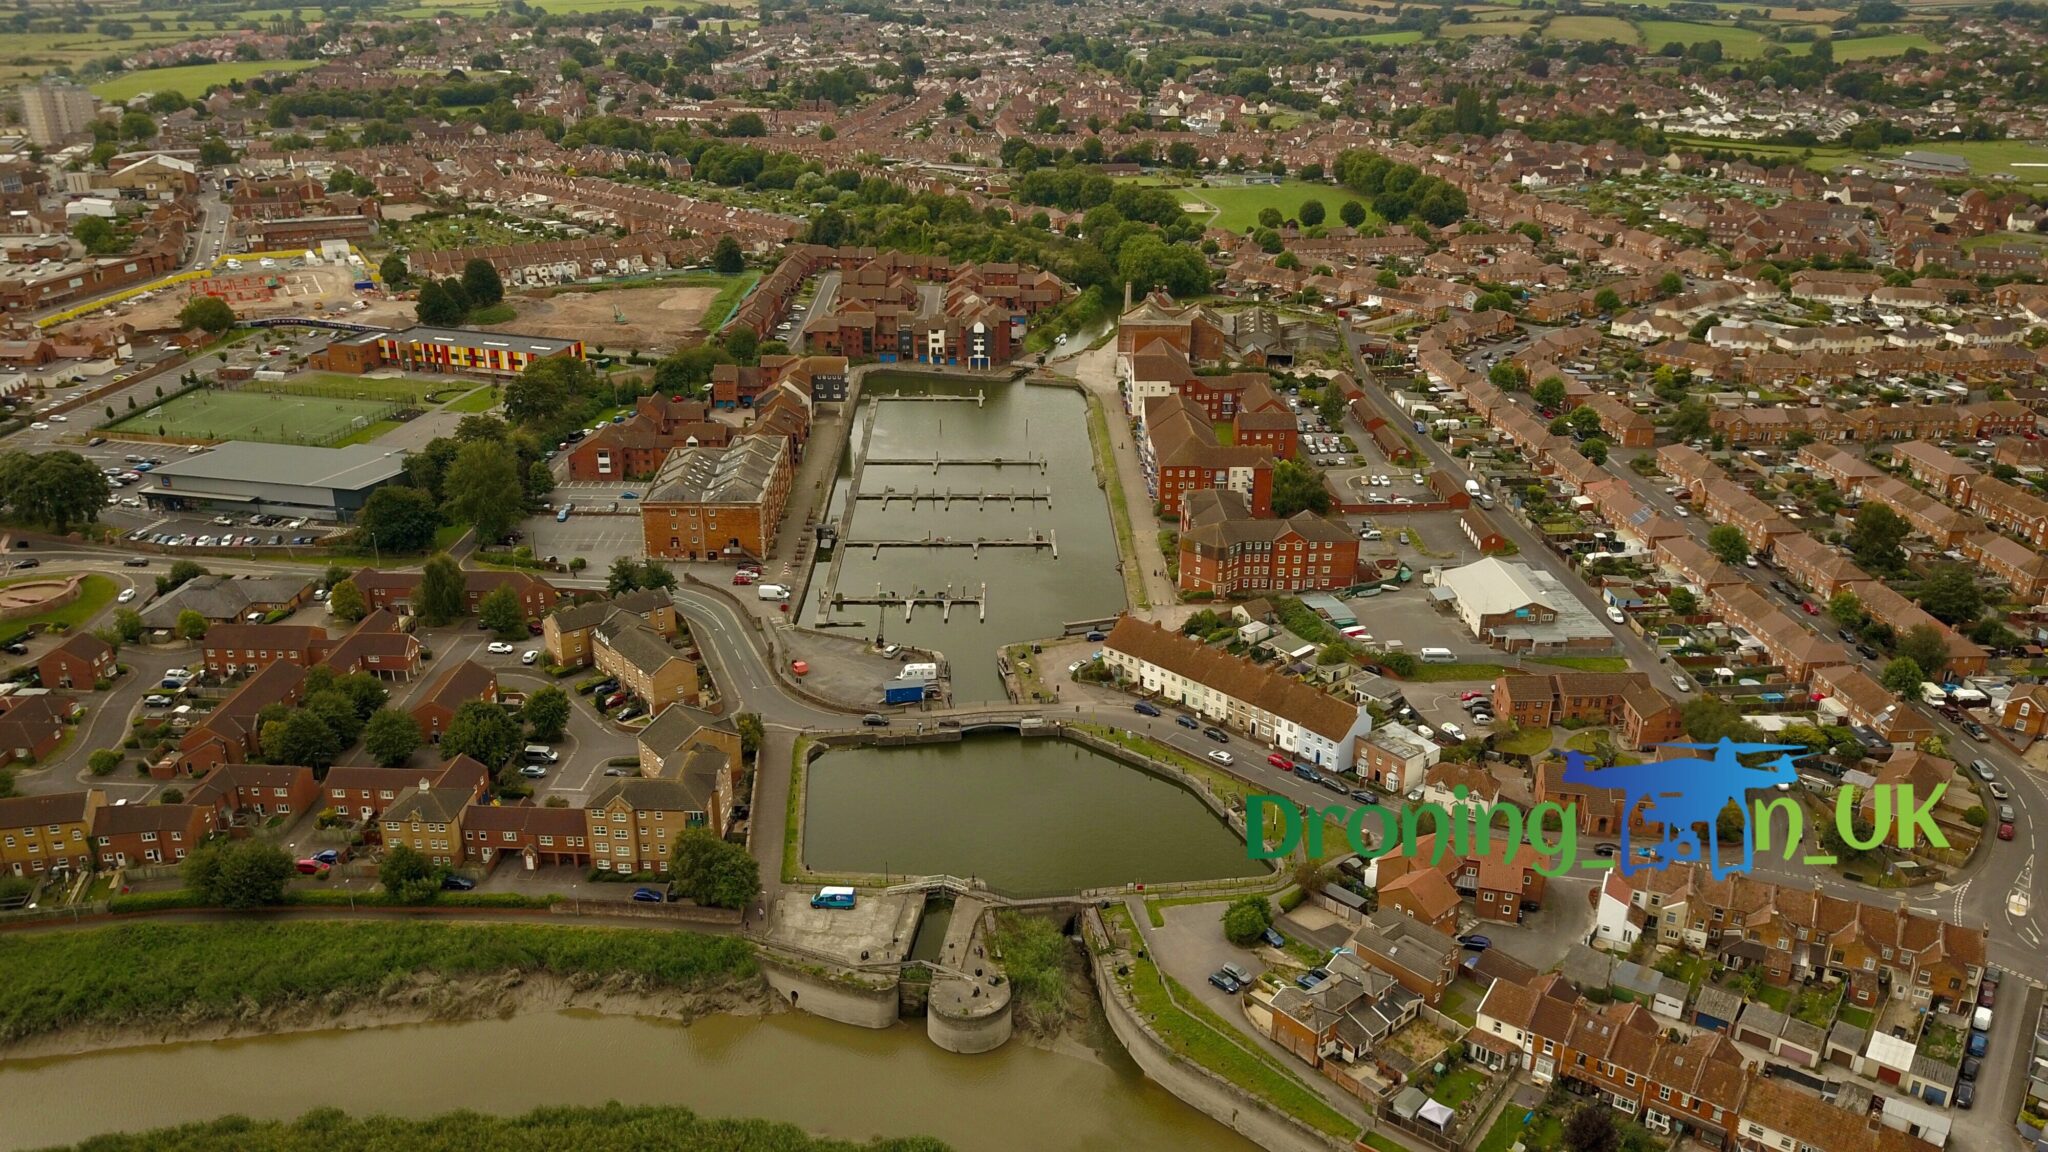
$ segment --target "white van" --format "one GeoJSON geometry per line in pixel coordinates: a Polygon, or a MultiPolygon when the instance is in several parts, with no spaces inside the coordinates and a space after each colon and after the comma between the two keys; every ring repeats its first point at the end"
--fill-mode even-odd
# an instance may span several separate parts
{"type": "Polygon", "coordinates": [[[1425,663],[1456,663],[1456,657],[1449,649],[1438,647],[1425,647],[1419,650],[1419,658],[1425,663]]]}
{"type": "Polygon", "coordinates": [[[758,599],[764,601],[788,601],[791,595],[787,587],[776,584],[763,584],[756,587],[758,599]]]}

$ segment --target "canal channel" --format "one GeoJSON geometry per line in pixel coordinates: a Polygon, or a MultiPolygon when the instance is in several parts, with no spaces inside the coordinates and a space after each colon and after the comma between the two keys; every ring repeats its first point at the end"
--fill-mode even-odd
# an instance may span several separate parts
{"type": "Polygon", "coordinates": [[[996,659],[1002,644],[1058,635],[1066,622],[1111,617],[1125,608],[1118,553],[1105,495],[1096,484],[1084,396],[1070,388],[873,371],[863,379],[850,439],[823,523],[840,525],[858,466],[860,491],[835,570],[831,554],[820,553],[799,618],[804,624],[845,626],[852,633],[944,652],[950,664],[954,697],[961,704],[1005,699],[996,659]],[[826,613],[818,596],[836,580],[836,593],[852,598],[927,596],[986,597],[986,604],[956,603],[948,621],[937,605],[919,604],[906,624],[902,604],[850,604],[826,613]],[[925,541],[933,545],[873,547],[876,541],[925,541]],[[974,540],[1006,542],[971,547],[974,540]]]}
{"type": "Polygon", "coordinates": [[[715,1016],[690,1024],[581,1012],[558,1012],[470,1022],[307,1033],[245,1040],[163,1045],[60,1058],[0,1062],[0,1149],[7,1152],[236,1114],[262,1119],[291,1118],[318,1107],[416,1117],[463,1109],[515,1115],[541,1106],[682,1105],[707,1115],[767,1118],[846,1140],[924,1134],[963,1152],[1010,1152],[1021,1147],[1100,1151],[1253,1152],[1254,1146],[1180,1102],[1141,1074],[1112,1039],[1090,1039],[1094,1051],[1051,1050],[1015,1041],[994,1052],[964,1057],[940,1050],[910,1023],[879,1031],[851,1028],[794,1012],[763,1018],[715,1016]]]}
{"type": "Polygon", "coordinates": [[[1034,897],[1128,884],[1199,881],[1264,875],[1237,835],[1196,797],[1180,786],[1065,740],[986,735],[949,743],[832,749],[811,763],[805,777],[803,864],[811,870],[833,874],[943,874],[974,877],[1004,896],[1034,897]]]}

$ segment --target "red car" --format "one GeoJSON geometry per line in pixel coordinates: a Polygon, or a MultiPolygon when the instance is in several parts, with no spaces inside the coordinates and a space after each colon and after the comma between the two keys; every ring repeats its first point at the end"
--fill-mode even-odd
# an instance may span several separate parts
{"type": "Polygon", "coordinates": [[[1269,764],[1284,771],[1291,771],[1293,767],[1292,761],[1287,757],[1278,753],[1271,753],[1267,758],[1269,764]]]}
{"type": "Polygon", "coordinates": [[[733,577],[731,583],[736,586],[749,586],[755,583],[755,576],[752,572],[744,571],[738,571],[733,577]]]}
{"type": "Polygon", "coordinates": [[[1999,826],[1997,835],[1999,839],[2009,841],[2014,839],[2014,825],[2009,822],[2002,822],[1999,826]]]}
{"type": "Polygon", "coordinates": [[[1486,693],[1482,691],[1468,691],[1460,694],[1460,702],[1466,702],[1481,698],[1486,697],[1486,693]]]}
{"type": "Polygon", "coordinates": [[[312,858],[304,858],[296,861],[296,869],[298,873],[308,875],[315,875],[327,872],[331,866],[326,862],[312,858]]]}
{"type": "Polygon", "coordinates": [[[1819,615],[1821,610],[1817,605],[1810,601],[1802,601],[1801,606],[1802,610],[1807,614],[1811,616],[1815,616],[1819,615]]]}

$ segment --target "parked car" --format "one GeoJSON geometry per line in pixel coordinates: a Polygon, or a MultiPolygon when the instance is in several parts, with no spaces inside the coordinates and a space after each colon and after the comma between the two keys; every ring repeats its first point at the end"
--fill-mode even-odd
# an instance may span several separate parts
{"type": "Polygon", "coordinates": [[[1134,712],[1150,717],[1158,717],[1163,714],[1158,707],[1146,701],[1141,700],[1134,703],[1133,708],[1134,712]]]}
{"type": "Polygon", "coordinates": [[[1296,764],[1291,764],[1291,769],[1298,778],[1311,783],[1323,783],[1323,776],[1312,768],[1306,765],[1296,764]]]}
{"type": "Polygon", "coordinates": [[[305,875],[315,875],[324,874],[331,866],[312,857],[298,859],[295,865],[297,873],[305,875]]]}
{"type": "Polygon", "coordinates": [[[1467,934],[1458,937],[1458,941],[1465,949],[1475,951],[1484,951],[1492,946],[1492,942],[1488,936],[1481,934],[1467,934]]]}
{"type": "Polygon", "coordinates": [[[1973,1030],[1969,1035],[1966,1045],[1966,1054],[1981,1058],[1988,1055],[1988,1033],[1973,1030]]]}
{"type": "Polygon", "coordinates": [[[1292,771],[1294,766],[1290,758],[1275,751],[1267,756],[1267,762],[1272,766],[1283,771],[1292,771]]]}
{"type": "Polygon", "coordinates": [[[1284,948],[1286,941],[1274,928],[1269,927],[1263,931],[1261,938],[1264,943],[1275,948],[1284,948]]]}
{"type": "Polygon", "coordinates": [[[313,854],[310,858],[319,862],[332,866],[338,864],[341,859],[341,851],[334,849],[327,849],[313,854]]]}
{"type": "Polygon", "coordinates": [[[1085,639],[1091,642],[1100,642],[1106,639],[1106,634],[1098,630],[1090,630],[1085,635],[1085,639]]]}
{"type": "Polygon", "coordinates": [[[548,769],[544,764],[529,763],[522,766],[519,770],[521,776],[532,779],[540,779],[546,777],[548,769]]]}
{"type": "Polygon", "coordinates": [[[1234,763],[1234,758],[1230,752],[1219,749],[1207,753],[1208,758],[1220,764],[1227,765],[1234,763]]]}
{"type": "Polygon", "coordinates": [[[524,665],[533,665],[538,661],[540,654],[539,649],[525,651],[521,655],[520,662],[524,665]]]}
{"type": "Polygon", "coordinates": [[[492,654],[499,655],[511,655],[515,650],[512,644],[501,641],[493,641],[487,645],[487,651],[492,654]]]}
{"type": "Polygon", "coordinates": [[[890,722],[889,718],[879,714],[870,713],[863,716],[862,725],[870,727],[877,727],[888,726],[890,722]]]}
{"type": "Polygon", "coordinates": [[[1176,723],[1181,727],[1193,730],[1200,727],[1199,722],[1192,716],[1184,714],[1177,714],[1176,719],[1176,723]]]}
{"type": "Polygon", "coordinates": [[[1965,720],[1961,725],[1964,731],[1974,740],[1981,742],[1988,740],[1988,734],[1981,724],[1973,720],[1965,720]]]}
{"type": "Polygon", "coordinates": [[[1968,1110],[1972,1108],[1974,1101],[1974,1082],[1965,1081],[1958,1084],[1954,1096],[1954,1102],[1957,1109],[1968,1110]]]}
{"type": "Polygon", "coordinates": [[[2008,821],[2000,824],[1997,835],[2000,840],[2005,840],[2009,841],[2014,839],[2015,832],[2014,825],[2008,821]]]}
{"type": "Polygon", "coordinates": [[[1316,967],[1296,979],[1296,985],[1305,991],[1312,989],[1329,978],[1330,974],[1326,968],[1316,967]]]}
{"type": "Polygon", "coordinates": [[[1211,984],[1224,992],[1234,995],[1238,993],[1243,989],[1244,985],[1238,982],[1229,972],[1220,969],[1211,973],[1208,979],[1211,984]]]}
{"type": "Polygon", "coordinates": [[[1368,788],[1361,787],[1349,790],[1348,795],[1354,800],[1360,803],[1367,804],[1377,803],[1379,796],[1368,788]]]}
{"type": "Polygon", "coordinates": [[[656,903],[665,902],[666,898],[661,890],[649,887],[638,887],[631,893],[631,900],[638,902],[647,902],[656,903]]]}
{"type": "Polygon", "coordinates": [[[443,877],[441,881],[442,889],[452,891],[471,891],[477,887],[476,881],[466,877],[452,873],[443,877]]]}
{"type": "Polygon", "coordinates": [[[1219,743],[1229,743],[1229,737],[1222,729],[1212,726],[1202,728],[1203,735],[1209,739],[1219,743]]]}

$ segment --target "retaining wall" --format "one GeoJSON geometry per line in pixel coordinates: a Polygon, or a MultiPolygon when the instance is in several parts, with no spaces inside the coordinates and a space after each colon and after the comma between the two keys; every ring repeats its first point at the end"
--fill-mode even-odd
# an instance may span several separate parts
{"type": "Polygon", "coordinates": [[[838,980],[779,959],[772,953],[764,951],[758,956],[766,980],[781,999],[799,1010],[844,1024],[871,1029],[884,1029],[894,1026],[899,1016],[899,978],[894,975],[874,978],[872,985],[838,980]]]}

